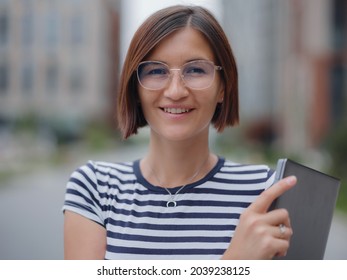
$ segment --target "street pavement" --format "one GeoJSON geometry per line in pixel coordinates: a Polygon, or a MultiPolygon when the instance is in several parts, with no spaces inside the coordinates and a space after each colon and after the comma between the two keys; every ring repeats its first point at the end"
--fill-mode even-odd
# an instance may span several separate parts
{"type": "MultiPolygon", "coordinates": [[[[10,180],[0,186],[0,260],[42,260],[46,259],[51,260],[56,260],[63,259],[63,215],[61,210],[64,200],[65,186],[68,179],[73,170],[88,160],[88,154],[72,162],[61,167],[43,169],[39,172],[33,173],[10,180]]],[[[347,216],[337,212],[334,217],[327,246],[325,259],[340,259],[347,260],[347,216]]],[[[142,157],[145,151],[142,147],[134,149],[134,147],[129,146],[111,153],[104,154],[97,156],[92,154],[91,159],[96,160],[125,161],[133,160],[142,157]]]]}

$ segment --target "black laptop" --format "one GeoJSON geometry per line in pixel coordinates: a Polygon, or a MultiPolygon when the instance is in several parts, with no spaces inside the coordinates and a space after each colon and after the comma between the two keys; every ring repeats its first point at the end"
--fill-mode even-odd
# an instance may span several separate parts
{"type": "Polygon", "coordinates": [[[277,259],[302,260],[316,260],[323,259],[331,225],[340,186],[340,180],[331,176],[288,159],[280,159],[277,164],[275,181],[287,176],[294,175],[297,177],[297,184],[291,189],[275,200],[270,209],[281,208],[286,208],[289,213],[292,227],[294,232],[291,240],[289,249],[286,256],[277,259]]]}

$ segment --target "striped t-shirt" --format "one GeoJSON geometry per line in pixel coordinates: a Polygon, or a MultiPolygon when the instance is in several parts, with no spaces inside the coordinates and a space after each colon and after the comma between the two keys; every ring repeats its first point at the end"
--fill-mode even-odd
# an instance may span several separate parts
{"type": "MultiPolygon", "coordinates": [[[[170,196],[164,188],[150,184],[141,173],[139,165],[139,160],[127,163],[89,162],[75,171],[68,182],[63,210],[73,211],[103,226],[107,231],[107,247],[104,259],[219,259],[227,248],[232,238],[241,213],[252,203],[261,192],[272,184],[274,177],[272,170],[264,165],[243,165],[219,158],[214,168],[202,179],[186,186],[176,195],[177,207],[166,207],[170,196]]],[[[170,188],[170,193],[176,193],[181,187],[170,188]]]]}

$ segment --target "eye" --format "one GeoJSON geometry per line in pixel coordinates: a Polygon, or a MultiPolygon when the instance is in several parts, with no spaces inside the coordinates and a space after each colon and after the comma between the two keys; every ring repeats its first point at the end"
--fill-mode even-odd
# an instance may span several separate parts
{"type": "Polygon", "coordinates": [[[163,75],[167,74],[167,72],[165,68],[161,68],[158,67],[154,68],[148,71],[147,74],[150,75],[163,75]]]}
{"type": "Polygon", "coordinates": [[[190,66],[184,69],[184,74],[192,75],[196,74],[197,75],[206,74],[206,70],[202,67],[196,66],[190,66]]]}
{"type": "Polygon", "coordinates": [[[160,65],[151,63],[152,64],[146,64],[141,67],[140,71],[140,75],[143,76],[163,76],[167,75],[169,71],[168,70],[164,65],[160,65]]]}
{"type": "Polygon", "coordinates": [[[210,75],[213,70],[213,65],[210,64],[210,63],[203,61],[196,61],[188,63],[184,66],[183,72],[183,75],[187,77],[193,77],[191,78],[198,77],[206,76],[210,75]]]}

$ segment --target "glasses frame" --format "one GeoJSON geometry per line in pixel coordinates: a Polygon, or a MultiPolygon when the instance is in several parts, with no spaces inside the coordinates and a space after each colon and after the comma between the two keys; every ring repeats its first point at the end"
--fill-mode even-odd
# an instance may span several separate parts
{"type": "Polygon", "coordinates": [[[221,71],[223,68],[220,66],[214,64],[214,62],[207,60],[194,60],[186,63],[180,66],[180,68],[170,68],[166,63],[159,61],[141,61],[136,69],[137,79],[140,85],[144,88],[148,90],[160,90],[166,87],[167,85],[171,80],[173,75],[173,71],[182,71],[183,68],[187,65],[196,62],[202,62],[211,64],[211,67],[212,65],[214,69],[213,73],[213,76],[209,85],[203,88],[194,88],[187,85],[183,74],[182,73],[179,75],[181,79],[185,86],[185,87],[189,88],[193,90],[203,90],[208,88],[212,85],[215,78],[215,75],[216,71],[221,71]],[[159,88],[149,88],[145,86],[141,83],[139,71],[140,66],[147,63],[154,63],[158,64],[165,65],[169,71],[167,82],[161,87],[159,88]]]}

